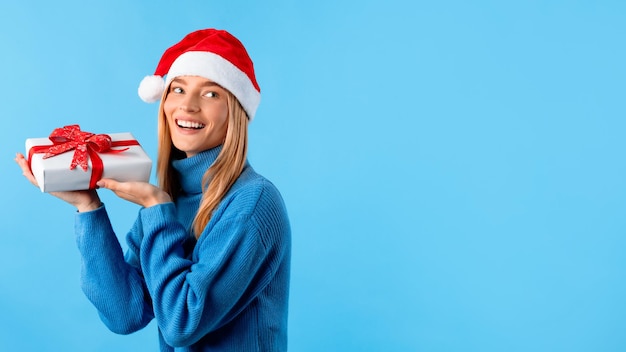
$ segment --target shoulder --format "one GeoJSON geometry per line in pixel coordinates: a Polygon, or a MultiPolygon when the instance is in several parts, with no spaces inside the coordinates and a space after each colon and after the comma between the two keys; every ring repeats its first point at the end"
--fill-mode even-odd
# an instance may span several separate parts
{"type": "Polygon", "coordinates": [[[255,171],[250,165],[247,165],[240,176],[231,188],[223,200],[222,206],[236,212],[237,216],[249,216],[247,217],[261,216],[269,212],[278,215],[286,216],[286,208],[281,194],[277,187],[269,180],[255,171]]]}
{"type": "Polygon", "coordinates": [[[258,238],[267,250],[284,250],[288,248],[291,236],[291,227],[284,201],[277,187],[265,177],[255,172],[248,164],[241,175],[233,185],[214,212],[207,227],[209,232],[219,228],[228,228],[224,232],[235,233],[244,233],[258,238]]]}

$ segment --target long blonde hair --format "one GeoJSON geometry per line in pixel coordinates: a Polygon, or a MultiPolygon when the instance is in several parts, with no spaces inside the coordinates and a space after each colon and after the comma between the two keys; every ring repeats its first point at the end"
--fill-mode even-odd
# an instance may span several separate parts
{"type": "MultiPolygon", "coordinates": [[[[214,163],[207,169],[202,179],[202,188],[203,192],[201,202],[193,222],[192,227],[195,237],[199,238],[204,229],[209,222],[213,212],[217,207],[219,203],[242,172],[246,162],[247,150],[248,117],[237,99],[231,93],[227,91],[228,115],[228,124],[226,136],[220,153],[214,163]]],[[[180,192],[180,183],[171,165],[172,160],[181,158],[185,155],[173,146],[169,129],[163,108],[163,103],[168,92],[167,88],[163,95],[159,109],[158,138],[157,179],[160,187],[175,200],[180,192]]]]}

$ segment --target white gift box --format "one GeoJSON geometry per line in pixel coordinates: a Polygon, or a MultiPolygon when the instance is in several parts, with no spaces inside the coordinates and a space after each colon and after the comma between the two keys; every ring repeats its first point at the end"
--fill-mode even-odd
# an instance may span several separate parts
{"type": "MultiPolygon", "coordinates": [[[[71,150],[45,159],[43,159],[44,153],[34,153],[31,157],[31,170],[42,192],[85,190],[89,189],[92,170],[92,161],[89,157],[88,168],[85,172],[80,166],[70,169],[75,150],[71,150]]],[[[129,148],[123,152],[113,153],[104,152],[98,154],[103,164],[102,178],[110,178],[119,181],[149,181],[152,164],[151,160],[140,145],[132,145],[121,147],[112,147],[113,150],[118,149],[129,148]]],[[[49,138],[28,138],[25,143],[27,156],[32,147],[54,145],[49,138]]],[[[131,133],[113,133],[109,135],[112,141],[135,140],[131,133]]]]}

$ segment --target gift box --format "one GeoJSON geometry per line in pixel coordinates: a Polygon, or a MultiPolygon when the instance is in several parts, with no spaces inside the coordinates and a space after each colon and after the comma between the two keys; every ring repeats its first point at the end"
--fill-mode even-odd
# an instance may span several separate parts
{"type": "Polygon", "coordinates": [[[94,134],[89,132],[81,131],[79,125],[69,125],[54,130],[48,138],[30,138],[25,141],[26,153],[31,170],[42,192],[66,191],[94,189],[97,181],[103,178],[110,178],[119,181],[149,181],[152,164],[151,160],[131,133],[94,134]]]}

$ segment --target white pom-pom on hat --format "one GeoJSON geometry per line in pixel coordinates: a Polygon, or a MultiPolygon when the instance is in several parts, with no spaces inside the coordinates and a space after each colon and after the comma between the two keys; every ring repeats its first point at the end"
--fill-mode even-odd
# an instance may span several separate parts
{"type": "Polygon", "coordinates": [[[165,88],[165,84],[164,80],[161,76],[155,75],[151,75],[143,78],[138,88],[138,95],[144,102],[149,103],[153,103],[161,99],[163,93],[165,88]]]}

